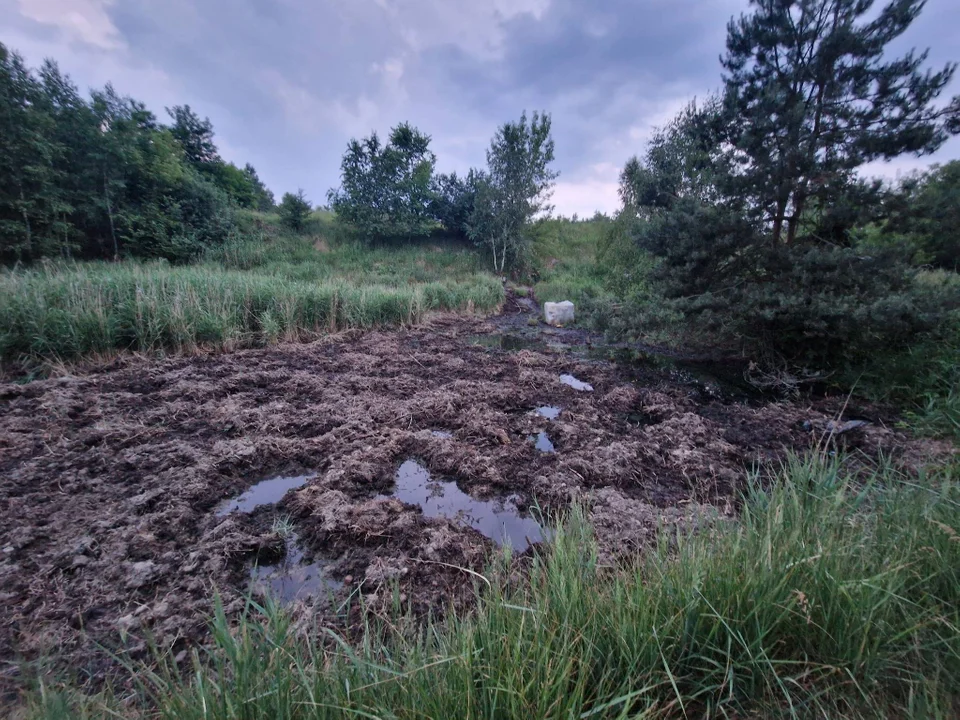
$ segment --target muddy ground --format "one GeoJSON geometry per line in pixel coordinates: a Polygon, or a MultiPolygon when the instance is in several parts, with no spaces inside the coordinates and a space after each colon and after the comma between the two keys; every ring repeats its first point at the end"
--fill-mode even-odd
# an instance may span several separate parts
{"type": "MultiPolygon", "coordinates": [[[[97,371],[0,387],[0,680],[9,692],[23,671],[20,661],[56,657],[61,666],[96,679],[113,664],[104,648],[140,656],[146,632],[176,655],[203,640],[215,590],[232,614],[241,610],[253,563],[283,553],[277,518],[294,529],[306,556],[324,564],[330,590],[297,600],[296,611],[332,625],[343,624],[343,599],[362,593],[373,612],[390,604],[393,583],[416,612],[438,609],[470,592],[471,583],[461,567],[481,571],[496,543],[453,519],[425,517],[418,507],[389,498],[400,463],[415,459],[435,478],[451,479],[474,499],[509,498],[523,512],[535,501],[549,512],[581,499],[590,509],[606,561],[641,550],[660,522],[690,525],[728,514],[747,467],[780,457],[788,448],[809,448],[812,435],[803,422],[826,423],[843,406],[843,397],[787,402],[749,399],[660,367],[620,365],[550,347],[505,351],[486,341],[502,327],[527,325],[527,319],[506,318],[498,325],[479,319],[438,316],[419,329],[342,333],[308,345],[290,345],[223,355],[155,360],[125,358],[97,371]],[[217,514],[218,505],[267,477],[306,474],[313,478],[279,502],[248,513],[217,514]],[[578,391],[559,381],[563,373],[593,385],[593,391],[578,391]],[[556,452],[541,452],[531,439],[546,431],[556,452]],[[545,404],[562,408],[554,420],[532,411],[545,404]]],[[[861,407],[856,412],[873,423],[843,435],[844,443],[919,459],[925,451],[885,426],[883,412],[861,407]]]]}

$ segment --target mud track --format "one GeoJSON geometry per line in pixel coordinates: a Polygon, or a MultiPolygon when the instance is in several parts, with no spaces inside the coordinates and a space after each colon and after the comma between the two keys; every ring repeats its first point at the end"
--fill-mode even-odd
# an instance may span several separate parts
{"type": "MultiPolygon", "coordinates": [[[[495,544],[451,519],[425,517],[417,507],[376,496],[390,493],[399,464],[415,458],[437,478],[455,479],[461,489],[478,500],[511,495],[522,510],[535,501],[552,511],[581,499],[591,510],[606,560],[641,550],[659,523],[694,524],[731,513],[731,500],[748,467],[811,444],[803,420],[829,420],[843,398],[802,404],[732,401],[654,369],[625,368],[553,350],[508,352],[476,346],[471,339],[496,329],[485,321],[440,315],[420,329],[345,333],[311,344],[166,360],[124,359],[89,373],[0,387],[0,680],[9,690],[20,672],[19,661],[49,658],[96,679],[113,664],[102,648],[142,656],[147,632],[175,655],[204,640],[214,590],[220,593],[228,613],[238,613],[247,590],[250,564],[283,546],[273,521],[288,516],[309,556],[322,559],[341,589],[295,605],[296,612],[336,625],[344,623],[340,602],[351,593],[363,593],[372,611],[388,605],[394,582],[415,612],[440,609],[468,595],[471,584],[457,567],[482,570],[495,544]],[[215,507],[265,477],[316,474],[276,506],[219,516],[215,507]],[[580,392],[558,381],[565,372],[593,385],[593,392],[580,392]],[[541,453],[530,438],[546,431],[557,452],[541,453]],[[563,408],[550,420],[531,412],[544,404],[563,408]]],[[[849,442],[872,451],[913,452],[906,438],[876,424],[849,434],[849,442]]]]}

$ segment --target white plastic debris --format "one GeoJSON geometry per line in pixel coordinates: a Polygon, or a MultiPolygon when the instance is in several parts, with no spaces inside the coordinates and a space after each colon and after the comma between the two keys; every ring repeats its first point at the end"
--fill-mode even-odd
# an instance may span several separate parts
{"type": "Polygon", "coordinates": [[[544,302],[544,319],[547,324],[552,325],[562,325],[574,322],[574,303],[567,301],[563,301],[558,303],[548,302],[544,302]]]}

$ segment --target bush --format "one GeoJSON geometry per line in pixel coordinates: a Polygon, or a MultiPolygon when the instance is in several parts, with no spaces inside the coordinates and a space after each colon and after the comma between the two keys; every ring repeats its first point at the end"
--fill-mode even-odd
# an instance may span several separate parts
{"type": "Polygon", "coordinates": [[[285,193],[278,207],[280,221],[286,227],[296,232],[302,232],[312,211],[312,207],[301,188],[296,194],[290,193],[285,193]]]}
{"type": "Polygon", "coordinates": [[[823,370],[862,364],[874,354],[906,348],[915,338],[938,327],[951,309],[960,305],[960,291],[953,287],[932,288],[917,282],[917,274],[896,249],[880,249],[868,256],[855,249],[799,241],[792,245],[772,244],[761,236],[760,230],[734,210],[684,199],[668,210],[636,225],[639,244],[661,259],[652,274],[664,296],[697,332],[706,332],[725,343],[737,344],[753,356],[823,370]]]}
{"type": "Polygon", "coordinates": [[[939,268],[956,271],[960,269],[960,159],[941,166],[935,165],[926,173],[905,179],[886,202],[887,218],[878,241],[888,243],[904,243],[915,249],[915,258],[918,263],[928,263],[939,268]]]}
{"type": "Polygon", "coordinates": [[[350,141],[341,163],[341,188],[329,191],[328,198],[332,208],[340,219],[354,228],[361,237],[368,241],[402,239],[427,236],[436,224],[430,213],[433,197],[433,169],[437,159],[429,149],[430,138],[409,124],[403,122],[391,130],[387,143],[383,144],[376,133],[360,141],[354,139],[350,141]]]}
{"type": "MultiPolygon", "coordinates": [[[[873,399],[897,404],[905,410],[906,421],[914,431],[927,436],[960,439],[960,321],[960,311],[955,311],[936,331],[923,335],[908,350],[891,353],[879,353],[855,373],[845,378],[848,385],[856,384],[858,391],[873,399]]],[[[949,284],[960,284],[960,278],[954,276],[945,280],[949,284]]]]}

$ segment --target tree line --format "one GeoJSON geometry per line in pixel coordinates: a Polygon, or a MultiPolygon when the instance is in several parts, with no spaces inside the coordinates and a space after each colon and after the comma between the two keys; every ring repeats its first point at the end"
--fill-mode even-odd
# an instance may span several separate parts
{"type": "Polygon", "coordinates": [[[210,120],[201,118],[187,105],[168,108],[169,124],[161,123],[143,103],[117,93],[110,84],[84,98],[55,62],[47,59],[37,71],[27,68],[22,57],[0,44],[0,260],[28,262],[46,257],[115,259],[123,257],[190,259],[209,246],[223,242],[233,230],[233,210],[237,207],[272,210],[275,200],[250,164],[241,169],[219,157],[210,120]]]}

